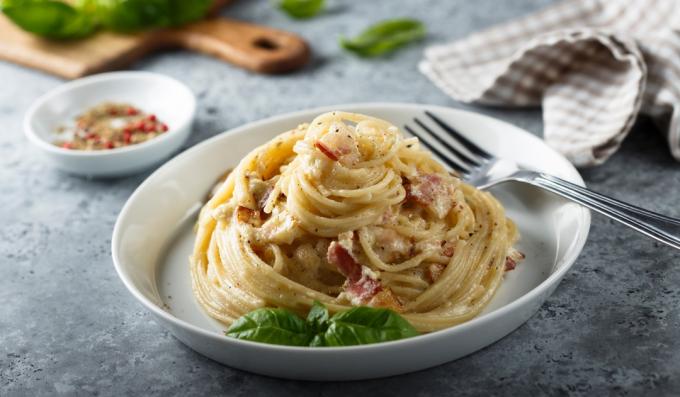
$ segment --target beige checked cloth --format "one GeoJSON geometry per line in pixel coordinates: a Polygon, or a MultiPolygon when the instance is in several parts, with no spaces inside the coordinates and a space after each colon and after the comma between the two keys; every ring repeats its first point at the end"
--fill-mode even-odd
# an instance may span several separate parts
{"type": "Polygon", "coordinates": [[[536,13],[451,43],[427,48],[420,70],[450,96],[461,101],[497,105],[528,106],[543,105],[544,136],[547,143],[565,155],[577,166],[600,165],[616,151],[627,134],[639,112],[651,115],[666,134],[672,155],[680,161],[680,0],[567,0],[536,13]]]}

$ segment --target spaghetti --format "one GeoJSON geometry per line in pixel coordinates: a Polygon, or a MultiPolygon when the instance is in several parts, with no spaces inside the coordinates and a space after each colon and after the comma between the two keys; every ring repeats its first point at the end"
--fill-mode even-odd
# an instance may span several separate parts
{"type": "Polygon", "coordinates": [[[360,114],[333,112],[320,115],[311,122],[279,136],[248,154],[222,183],[200,213],[194,250],[190,260],[194,296],[210,316],[228,325],[243,314],[264,306],[287,308],[304,316],[316,299],[334,313],[358,305],[387,307],[397,311],[421,332],[435,331],[466,321],[475,316],[488,304],[501,282],[506,269],[510,270],[524,256],[512,247],[518,237],[515,225],[505,217],[503,207],[491,194],[477,190],[446,170],[420,147],[417,138],[403,138],[396,127],[385,121],[360,114]]]}

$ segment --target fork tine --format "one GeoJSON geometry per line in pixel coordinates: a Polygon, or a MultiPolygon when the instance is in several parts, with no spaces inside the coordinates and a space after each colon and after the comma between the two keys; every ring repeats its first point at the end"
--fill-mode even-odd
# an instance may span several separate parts
{"type": "Polygon", "coordinates": [[[467,150],[486,159],[490,159],[494,157],[493,156],[469,140],[453,128],[434,115],[430,111],[425,111],[425,114],[429,117],[442,128],[447,131],[450,135],[459,141],[467,150]]]}
{"type": "Polygon", "coordinates": [[[452,146],[417,118],[413,118],[414,122],[422,128],[434,138],[443,146],[450,151],[455,155],[461,160],[471,166],[475,167],[479,167],[481,164],[462,153],[458,150],[452,146]]]}
{"type": "Polygon", "coordinates": [[[417,137],[422,144],[435,154],[438,158],[449,166],[463,176],[469,176],[469,170],[465,167],[457,163],[453,160],[445,155],[438,149],[430,144],[425,140],[411,128],[407,124],[403,127],[407,131],[413,136],[417,137]]]}

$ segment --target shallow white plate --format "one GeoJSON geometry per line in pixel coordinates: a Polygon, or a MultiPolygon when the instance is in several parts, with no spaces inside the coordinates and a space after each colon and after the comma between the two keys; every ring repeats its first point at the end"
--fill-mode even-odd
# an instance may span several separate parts
{"type": "Polygon", "coordinates": [[[200,353],[230,366],[271,376],[316,380],[343,380],[381,377],[423,369],[462,357],[494,342],[512,331],[528,319],[554,290],[583,247],[590,227],[590,215],[586,209],[529,186],[513,183],[497,186],[492,192],[503,202],[509,216],[518,224],[522,236],[518,246],[528,258],[507,275],[498,293],[484,313],[467,323],[434,333],[394,342],[343,348],[304,348],[270,345],[237,340],[223,336],[224,327],[204,314],[192,296],[188,260],[193,240],[192,226],[198,209],[215,181],[226,169],[236,166],[240,159],[252,149],[279,134],[326,111],[343,110],[363,113],[385,119],[400,127],[427,108],[492,152],[582,185],[582,179],[570,163],[534,136],[513,126],[478,114],[428,105],[386,104],[356,104],[314,109],[284,115],[249,124],[217,136],[198,145],[173,159],[154,173],[135,191],[122,210],[113,233],[112,254],[119,276],[133,295],[166,327],[180,340],[200,353]]]}

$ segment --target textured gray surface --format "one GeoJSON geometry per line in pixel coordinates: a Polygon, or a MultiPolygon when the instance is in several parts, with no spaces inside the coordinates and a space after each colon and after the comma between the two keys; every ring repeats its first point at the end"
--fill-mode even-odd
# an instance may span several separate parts
{"type": "MultiPolygon", "coordinates": [[[[594,216],[590,238],[581,257],[555,293],[531,320],[501,341],[466,358],[425,371],[381,380],[338,384],[284,381],[245,373],[219,365],[189,350],[156,324],[124,288],[114,272],[110,257],[110,236],[117,213],[131,192],[148,174],[118,180],[89,181],[54,171],[27,142],[21,132],[21,116],[36,97],[61,83],[60,79],[0,62],[0,337],[0,395],[177,394],[293,395],[320,394],[328,396],[386,394],[402,395],[545,394],[677,394],[680,390],[680,273],[675,250],[659,245],[601,217],[594,216]]],[[[415,70],[423,47],[418,45],[382,60],[366,61],[344,54],[336,45],[338,34],[352,34],[378,18],[408,15],[423,19],[431,31],[429,43],[456,37],[548,4],[550,0],[402,1],[343,2],[330,0],[331,12],[307,22],[292,22],[264,1],[239,2],[227,10],[230,15],[299,32],[310,40],[316,57],[305,71],[288,76],[270,77],[252,75],[209,58],[181,52],[167,53],[140,62],[132,68],[156,71],[183,79],[199,97],[198,121],[188,147],[226,129],[270,115],[319,105],[365,101],[404,101],[463,107],[444,96],[415,70]]],[[[680,191],[680,166],[673,162],[659,134],[648,122],[640,122],[619,153],[603,166],[582,172],[588,184],[599,191],[678,217],[677,198],[680,191]]],[[[539,134],[542,128],[539,111],[478,109],[539,134]]]]}

